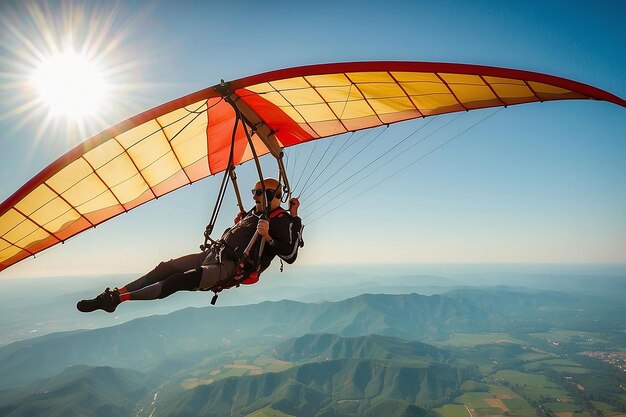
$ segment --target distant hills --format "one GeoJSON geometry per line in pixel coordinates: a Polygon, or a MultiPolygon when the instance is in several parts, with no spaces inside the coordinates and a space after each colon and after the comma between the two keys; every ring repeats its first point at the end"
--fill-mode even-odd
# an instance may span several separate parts
{"type": "MultiPolygon", "coordinates": [[[[444,402],[459,394],[458,387],[469,375],[467,370],[440,362],[448,357],[447,353],[428,345],[375,335],[351,338],[326,334],[322,335],[307,335],[280,343],[276,350],[279,357],[325,358],[295,366],[283,372],[231,378],[186,390],[175,384],[173,389],[156,391],[151,405],[158,408],[158,416],[251,416],[257,410],[266,410],[264,415],[323,416],[430,416],[435,414],[415,405],[433,406],[444,402]]],[[[148,415],[152,410],[137,410],[136,404],[158,385],[155,379],[135,371],[105,367],[73,366],[54,377],[17,390],[0,394],[0,415],[13,417],[66,416],[128,416],[136,413],[148,415]]]]}
{"type": "Polygon", "coordinates": [[[473,375],[471,370],[452,363],[448,364],[449,354],[442,350],[422,343],[375,335],[355,337],[345,337],[329,334],[309,334],[277,344],[274,350],[276,357],[300,364],[282,372],[231,378],[185,391],[173,390],[160,397],[159,415],[181,415],[206,410],[221,415],[245,416],[257,410],[269,408],[284,414],[298,416],[351,416],[376,415],[420,416],[431,414],[422,408],[414,405],[430,406],[443,403],[459,393],[458,388],[463,381],[473,375]]]}
{"type": "Polygon", "coordinates": [[[348,338],[332,334],[308,334],[303,336],[280,343],[275,347],[276,357],[280,359],[291,361],[320,360],[331,360],[349,358],[366,358],[397,361],[414,360],[419,357],[425,357],[431,360],[444,361],[450,356],[447,352],[424,343],[402,340],[402,339],[372,335],[348,338]]]}
{"type": "Polygon", "coordinates": [[[68,366],[79,364],[121,367],[143,371],[167,358],[183,356],[187,353],[223,348],[225,340],[231,343],[253,338],[281,339],[311,333],[330,333],[346,336],[377,334],[413,340],[444,336],[451,332],[471,327],[487,331],[505,319],[481,306],[467,302],[457,302],[452,298],[435,295],[429,297],[416,294],[403,295],[363,295],[339,302],[308,304],[290,301],[268,302],[248,306],[192,309],[186,309],[164,316],[155,316],[139,319],[117,326],[88,331],[51,335],[16,343],[0,348],[0,389],[25,385],[37,379],[53,376],[68,366]]]}
{"type": "Polygon", "coordinates": [[[342,403],[351,401],[353,410],[344,410],[342,415],[363,415],[374,406],[385,402],[388,408],[406,408],[411,404],[430,406],[443,403],[459,392],[455,389],[460,383],[456,369],[443,365],[433,364],[427,367],[393,364],[371,359],[337,359],[301,365],[282,372],[228,379],[180,393],[172,394],[159,404],[159,415],[169,416],[184,415],[224,415],[245,416],[257,410],[269,407],[286,414],[300,417],[328,415],[335,415],[342,407],[342,403]]]}
{"type": "Polygon", "coordinates": [[[163,316],[151,316],[108,328],[53,334],[0,347],[0,416],[12,417],[65,416],[149,416],[157,409],[157,416],[328,417],[387,416],[396,417],[435,417],[430,409],[451,401],[460,394],[464,382],[481,378],[473,358],[487,357],[490,363],[505,364],[510,358],[534,352],[514,343],[499,343],[461,353],[425,344],[424,340],[445,340],[452,334],[502,332],[543,331],[568,317],[568,327],[598,325],[598,317],[603,317],[601,325],[621,334],[624,305],[606,303],[600,308],[573,296],[560,293],[495,287],[484,290],[456,290],[444,295],[362,295],[338,302],[308,304],[291,301],[270,302],[238,307],[190,308],[163,316]]]}
{"type": "MultiPolygon", "coordinates": [[[[446,338],[451,333],[471,330],[475,332],[496,332],[518,327],[528,330],[539,331],[549,328],[552,322],[563,316],[568,319],[584,305],[571,296],[550,292],[516,291],[503,287],[486,290],[458,290],[445,295],[422,296],[418,294],[396,295],[362,295],[342,301],[310,304],[291,301],[267,302],[248,306],[191,308],[165,315],[142,318],[116,326],[87,331],[53,334],[0,347],[0,389],[23,386],[39,379],[55,375],[68,366],[83,364],[94,366],[111,366],[146,371],[168,358],[183,358],[191,352],[208,352],[225,347],[224,343],[235,343],[250,339],[278,341],[307,334],[329,333],[343,336],[356,336],[376,334],[411,340],[446,338]],[[530,321],[519,319],[521,315],[540,316],[541,320],[530,321]]],[[[612,310],[604,304],[602,326],[620,326],[621,311],[612,310]]],[[[597,329],[599,316],[587,314],[577,321],[597,329]]]]}
{"type": "Polygon", "coordinates": [[[147,394],[146,377],[138,372],[122,369],[116,369],[109,367],[98,367],[74,366],[67,369],[53,378],[35,383],[20,390],[15,390],[0,393],[0,416],[15,417],[59,417],[80,416],[125,417],[130,415],[138,401],[147,394]]]}

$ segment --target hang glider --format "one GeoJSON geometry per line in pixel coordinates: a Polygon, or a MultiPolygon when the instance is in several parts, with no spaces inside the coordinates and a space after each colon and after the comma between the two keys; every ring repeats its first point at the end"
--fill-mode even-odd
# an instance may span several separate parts
{"type": "Polygon", "coordinates": [[[626,101],[603,90],[567,79],[532,72],[474,65],[412,62],[363,62],[315,65],[279,70],[219,84],[161,105],[118,124],[86,140],[44,169],[0,205],[0,271],[5,268],[129,210],[181,187],[268,153],[279,159],[282,149],[321,138],[402,121],[447,113],[554,100],[585,99],[602,100],[626,107],[626,101]]]}

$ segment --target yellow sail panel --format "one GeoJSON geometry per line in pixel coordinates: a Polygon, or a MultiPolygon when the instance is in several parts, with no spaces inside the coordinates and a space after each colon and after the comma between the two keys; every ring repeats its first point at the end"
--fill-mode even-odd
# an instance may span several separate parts
{"type": "MultiPolygon", "coordinates": [[[[187,183],[203,178],[209,175],[208,164],[198,164],[198,161],[206,160],[208,155],[207,140],[207,135],[208,113],[203,111],[192,115],[194,116],[190,119],[187,117],[181,120],[175,118],[176,112],[170,113],[158,119],[163,125],[163,130],[170,143],[175,156],[179,163],[184,169],[185,174],[187,178],[187,183]]],[[[193,109],[197,106],[191,106],[193,109]]]]}
{"type": "Polygon", "coordinates": [[[341,120],[345,121],[349,121],[352,119],[357,119],[365,117],[375,116],[375,113],[372,107],[364,100],[359,100],[357,101],[337,102],[333,102],[329,103],[329,105],[335,114],[339,116],[341,120]]]}
{"type": "Polygon", "coordinates": [[[402,112],[407,111],[415,110],[414,104],[406,97],[395,97],[393,98],[370,99],[369,102],[372,107],[377,115],[383,115],[402,112]]]}
{"type": "Polygon", "coordinates": [[[148,186],[135,167],[128,154],[124,153],[109,161],[110,162],[95,171],[96,173],[112,192],[116,199],[120,204],[125,204],[135,199],[148,189],[148,186]]]}
{"type": "Polygon", "coordinates": [[[150,186],[153,187],[159,184],[182,170],[176,158],[174,157],[173,152],[169,151],[159,157],[142,170],[142,174],[150,186]]]}
{"type": "MultiPolygon", "coordinates": [[[[22,239],[17,239],[15,243],[16,246],[28,249],[38,246],[41,242],[50,239],[51,235],[47,232],[41,228],[31,223],[28,227],[25,226],[23,230],[19,230],[23,237],[22,239]]],[[[51,239],[54,241],[58,241],[58,239],[51,239]]]]}
{"type": "Polygon", "coordinates": [[[149,188],[143,177],[135,170],[135,174],[118,182],[112,183],[111,190],[118,201],[126,208],[128,204],[140,198],[144,193],[149,192],[149,188]]]}
{"type": "Polygon", "coordinates": [[[282,93],[283,98],[291,105],[296,106],[306,105],[321,104],[325,103],[324,98],[311,87],[295,90],[284,90],[282,93]]]}
{"type": "Polygon", "coordinates": [[[41,185],[14,207],[25,215],[35,223],[52,233],[58,232],[64,224],[73,220],[77,220],[80,216],[76,212],[67,202],[60,198],[45,185],[41,185]]]}
{"type": "Polygon", "coordinates": [[[56,234],[62,231],[64,226],[80,219],[80,214],[60,198],[56,198],[39,210],[31,215],[31,218],[50,232],[56,234]]]}
{"type": "Polygon", "coordinates": [[[388,72],[376,71],[369,72],[350,72],[345,74],[353,83],[357,84],[380,83],[395,83],[395,81],[388,72]]]}
{"type": "Polygon", "coordinates": [[[108,207],[120,204],[109,189],[95,174],[91,174],[83,179],[60,195],[71,204],[82,214],[86,214],[108,207]]]}
{"type": "Polygon", "coordinates": [[[9,210],[0,217],[0,236],[7,240],[7,233],[8,233],[15,229],[18,225],[26,220],[24,216],[14,209],[9,210]]]}
{"type": "Polygon", "coordinates": [[[134,146],[127,150],[127,152],[136,166],[138,170],[142,171],[172,150],[169,142],[162,131],[160,131],[134,144],[134,146]]]}
{"type": "MultiPolygon", "coordinates": [[[[3,235],[3,239],[11,243],[16,244],[24,238],[29,236],[41,229],[36,224],[20,213],[13,209],[12,212],[8,219],[8,230],[3,235]]],[[[47,236],[49,233],[42,232],[47,236]]],[[[24,245],[19,245],[23,247],[24,245]]]]}
{"type": "Polygon", "coordinates": [[[189,136],[194,136],[198,130],[206,131],[207,121],[207,110],[208,104],[206,100],[180,108],[157,118],[156,119],[160,128],[164,133],[167,138],[171,141],[178,140],[183,140],[189,136]]]}
{"type": "Polygon", "coordinates": [[[310,125],[320,137],[326,137],[344,133],[348,130],[344,127],[343,123],[335,119],[331,120],[315,122],[310,123],[310,125]]]}
{"type": "Polygon", "coordinates": [[[326,103],[322,104],[312,105],[294,106],[297,111],[308,123],[312,123],[322,121],[336,120],[337,118],[328,105],[326,103]]]}
{"type": "Polygon", "coordinates": [[[57,197],[57,195],[52,191],[46,185],[42,184],[35,189],[21,200],[20,202],[15,205],[15,208],[25,215],[29,216],[44,206],[57,197]]]}
{"type": "Polygon", "coordinates": [[[84,158],[92,168],[97,170],[102,167],[106,167],[109,163],[116,163],[116,160],[125,154],[125,150],[118,141],[112,139],[103,143],[99,146],[84,154],[84,158]]]}
{"type": "Polygon", "coordinates": [[[112,188],[122,183],[131,177],[136,175],[138,172],[134,164],[129,155],[125,153],[121,153],[96,169],[97,174],[104,183],[110,188],[112,188]]]}
{"type": "Polygon", "coordinates": [[[274,87],[268,82],[263,82],[265,83],[255,84],[257,85],[248,86],[246,89],[251,92],[259,94],[263,94],[276,91],[274,87]]]}
{"type": "Polygon", "coordinates": [[[570,90],[556,86],[543,83],[535,82],[530,81],[528,84],[540,99],[544,100],[567,99],[574,99],[585,98],[585,96],[577,92],[574,92],[570,90]]]}
{"type": "Polygon", "coordinates": [[[309,88],[311,87],[304,77],[298,76],[300,77],[289,78],[287,79],[275,80],[270,83],[273,88],[277,91],[282,91],[297,90],[309,88]]]}
{"type": "Polygon", "coordinates": [[[402,88],[397,84],[393,84],[389,83],[388,84],[376,83],[370,83],[366,84],[357,84],[358,88],[365,97],[367,99],[399,98],[406,98],[406,95],[402,88]]]}
{"type": "Polygon", "coordinates": [[[3,240],[0,240],[0,264],[4,263],[8,260],[15,257],[15,256],[20,254],[22,251],[20,248],[3,240]]]}
{"type": "Polygon", "coordinates": [[[507,78],[485,76],[484,79],[491,87],[502,101],[507,105],[520,103],[537,100],[537,97],[529,87],[527,83],[522,80],[518,80],[507,78]]]}
{"type": "Polygon", "coordinates": [[[62,194],[69,189],[93,173],[93,170],[89,164],[83,158],[79,158],[65,167],[46,181],[46,184],[50,186],[57,194],[62,194]]]}
{"type": "Polygon", "coordinates": [[[171,141],[171,145],[180,163],[184,167],[188,167],[202,158],[206,158],[207,154],[206,125],[201,129],[197,129],[192,133],[184,137],[180,136],[171,141]]]}
{"type": "Polygon", "coordinates": [[[438,82],[417,82],[413,81],[407,82],[401,82],[400,85],[405,92],[412,98],[414,96],[439,96],[444,95],[453,96],[450,90],[444,83],[439,80],[438,82]]]}
{"type": "Polygon", "coordinates": [[[281,107],[281,109],[289,118],[297,123],[305,124],[306,120],[304,116],[295,108],[291,106],[286,106],[288,107],[281,107]]]}
{"type": "Polygon", "coordinates": [[[305,76],[306,81],[312,86],[318,89],[326,87],[335,87],[348,86],[352,85],[352,83],[345,74],[333,74],[319,75],[305,76]]]}
{"type": "Polygon", "coordinates": [[[153,119],[149,121],[120,134],[115,137],[125,149],[129,149],[139,142],[143,141],[148,138],[157,133],[161,132],[161,127],[157,121],[153,119]]]}
{"type": "Polygon", "coordinates": [[[272,90],[272,91],[264,93],[262,95],[265,99],[271,102],[277,106],[282,108],[283,107],[290,107],[292,104],[280,93],[272,90]]]}
{"type": "Polygon", "coordinates": [[[346,102],[363,100],[364,98],[360,91],[353,85],[345,85],[347,86],[323,87],[319,87],[316,89],[319,94],[326,102],[331,103],[346,103],[346,102]]]}
{"type": "Polygon", "coordinates": [[[424,116],[428,116],[448,113],[465,110],[464,108],[453,95],[449,94],[444,95],[432,96],[411,96],[411,99],[415,104],[417,108],[424,116]]]}
{"type": "Polygon", "coordinates": [[[441,80],[436,73],[428,72],[416,72],[396,71],[392,71],[391,73],[394,79],[401,83],[421,83],[427,85],[429,84],[434,85],[438,85],[442,84],[441,80]]]}

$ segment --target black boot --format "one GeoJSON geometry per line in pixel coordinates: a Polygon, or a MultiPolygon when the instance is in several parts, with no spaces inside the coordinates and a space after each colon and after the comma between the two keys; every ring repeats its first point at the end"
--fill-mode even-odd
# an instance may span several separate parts
{"type": "Polygon", "coordinates": [[[87,300],[82,300],[77,303],[77,309],[82,312],[91,312],[100,309],[110,313],[114,312],[116,308],[120,303],[119,292],[116,287],[112,292],[109,287],[106,290],[93,299],[87,300]]]}

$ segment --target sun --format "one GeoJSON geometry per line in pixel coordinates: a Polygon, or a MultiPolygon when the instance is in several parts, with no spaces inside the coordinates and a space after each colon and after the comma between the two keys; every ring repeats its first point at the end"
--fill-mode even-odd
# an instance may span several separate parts
{"type": "Polygon", "coordinates": [[[161,97],[162,84],[148,81],[152,75],[151,70],[164,56],[165,50],[141,32],[151,17],[149,7],[136,14],[133,6],[123,2],[69,1],[54,2],[26,1],[8,2],[0,0],[0,84],[1,122],[8,121],[13,131],[26,130],[33,136],[33,149],[43,140],[63,141],[72,146],[154,103],[153,97],[161,97]]]}
{"type": "Polygon", "coordinates": [[[50,115],[54,117],[64,117],[74,120],[79,120],[97,115],[103,103],[107,89],[106,83],[101,71],[86,56],[78,54],[71,49],[67,49],[43,60],[33,73],[32,80],[41,102],[48,106],[50,115]]]}

